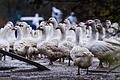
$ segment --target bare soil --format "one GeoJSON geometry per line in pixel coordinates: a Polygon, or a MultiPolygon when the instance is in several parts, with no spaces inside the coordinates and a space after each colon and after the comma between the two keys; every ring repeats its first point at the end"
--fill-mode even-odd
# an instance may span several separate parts
{"type": "Polygon", "coordinates": [[[46,59],[40,59],[35,61],[49,68],[51,70],[49,71],[40,71],[35,68],[35,67],[23,62],[16,60],[12,60],[0,61],[0,68],[6,67],[6,68],[8,67],[11,69],[2,70],[0,69],[0,80],[120,80],[120,68],[118,68],[110,73],[107,73],[106,70],[100,70],[96,68],[98,64],[98,60],[94,59],[93,61],[93,65],[89,68],[89,72],[86,76],[86,71],[85,69],[81,69],[81,75],[77,75],[77,67],[73,65],[73,62],[71,62],[71,66],[68,66],[67,62],[68,62],[66,59],[65,63],[59,63],[58,61],[54,62],[54,65],[48,65],[48,60],[46,59]],[[12,68],[10,68],[11,66],[12,68]]]}

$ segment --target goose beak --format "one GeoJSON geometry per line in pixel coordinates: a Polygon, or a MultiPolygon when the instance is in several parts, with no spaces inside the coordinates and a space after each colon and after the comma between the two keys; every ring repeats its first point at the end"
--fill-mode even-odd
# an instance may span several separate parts
{"type": "Polygon", "coordinates": [[[17,23],[16,26],[17,26],[21,25],[17,23]]]}
{"type": "Polygon", "coordinates": [[[39,30],[43,30],[43,27],[40,26],[36,29],[39,30]]]}
{"type": "Polygon", "coordinates": [[[32,47],[37,47],[37,44],[33,44],[35,45],[32,45],[32,47]]]}
{"type": "Polygon", "coordinates": [[[40,26],[36,28],[38,29],[36,30],[40,30],[40,26]]]}
{"type": "Polygon", "coordinates": [[[89,25],[89,24],[88,20],[86,23],[85,21],[85,25],[89,25]]]}
{"type": "Polygon", "coordinates": [[[90,24],[87,20],[85,23],[86,27],[86,29],[89,29],[89,24],[90,24]]]}
{"type": "Polygon", "coordinates": [[[63,23],[66,24],[68,23],[64,20],[63,23]]]}
{"type": "Polygon", "coordinates": [[[71,30],[75,31],[75,28],[70,27],[72,28],[68,29],[71,30]]]}
{"type": "Polygon", "coordinates": [[[58,29],[60,29],[60,27],[55,28],[58,29]]]}
{"type": "Polygon", "coordinates": [[[76,23],[76,27],[80,27],[80,26],[79,22],[77,25],[76,23]]]}
{"type": "Polygon", "coordinates": [[[50,24],[46,23],[46,27],[47,26],[50,24]]]}
{"type": "Polygon", "coordinates": [[[48,24],[52,22],[51,21],[50,18],[47,22],[48,24]]]}
{"type": "Polygon", "coordinates": [[[14,26],[12,29],[13,30],[17,30],[14,26]]]}

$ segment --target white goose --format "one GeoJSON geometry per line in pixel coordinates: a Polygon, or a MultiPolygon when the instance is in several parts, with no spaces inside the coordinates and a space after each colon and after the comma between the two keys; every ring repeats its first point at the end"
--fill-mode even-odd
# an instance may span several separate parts
{"type": "Polygon", "coordinates": [[[31,34],[32,30],[32,29],[28,24],[24,23],[22,23],[23,27],[22,25],[21,29],[23,33],[22,35],[24,35],[22,40],[24,45],[24,47],[22,47],[27,49],[25,53],[28,58],[30,59],[35,56],[32,55],[38,54],[38,51],[36,45],[37,47],[37,40],[34,39],[31,34]],[[24,30],[23,31],[23,29],[24,29],[24,30]]]}
{"type": "MultiPolygon", "coordinates": [[[[69,59],[68,66],[70,66],[70,60],[71,60],[71,57],[70,57],[70,51],[71,51],[74,45],[74,43],[68,40],[67,40],[67,30],[66,27],[65,27],[66,25],[63,24],[62,23],[58,25],[57,29],[60,29],[61,32],[61,38],[58,45],[58,48],[63,53],[64,57],[67,57],[69,59]]],[[[63,59],[65,59],[63,58],[63,59]]],[[[73,38],[74,39],[74,38],[73,38]]],[[[64,61],[64,60],[63,61],[64,61]]]]}
{"type": "Polygon", "coordinates": [[[14,52],[22,56],[26,57],[29,47],[28,45],[27,47],[27,45],[23,39],[22,28],[21,30],[20,26],[15,26],[15,27],[17,31],[17,39],[14,44],[13,47],[14,52]]]}
{"type": "Polygon", "coordinates": [[[74,62],[75,63],[73,64],[78,66],[78,75],[80,75],[79,69],[81,68],[85,68],[86,69],[87,67],[87,75],[88,73],[88,69],[92,64],[92,59],[94,56],[89,50],[81,45],[80,40],[81,39],[80,36],[81,32],[81,28],[79,27],[75,27],[77,28],[72,28],[69,30],[73,30],[75,32],[76,36],[76,40],[75,45],[70,52],[70,55],[74,62]]]}
{"type": "Polygon", "coordinates": [[[96,35],[97,32],[95,22],[93,21],[87,21],[86,23],[87,25],[92,27],[92,35],[89,42],[86,44],[86,46],[94,55],[96,57],[100,60],[99,67],[103,67],[102,63],[106,61],[107,63],[107,61],[106,57],[111,54],[114,54],[116,50],[117,53],[118,49],[117,47],[119,46],[112,46],[114,45],[105,41],[101,41],[96,39],[97,36],[96,35]]]}
{"type": "Polygon", "coordinates": [[[44,50],[46,45],[44,44],[46,44],[48,39],[47,39],[49,35],[49,29],[46,29],[48,28],[44,26],[46,26],[46,22],[41,22],[39,27],[36,29],[41,30],[42,34],[41,38],[40,36],[38,41],[37,44],[37,48],[39,52],[40,55],[41,53],[41,57],[43,53],[44,55],[44,50]]]}
{"type": "Polygon", "coordinates": [[[61,33],[58,29],[57,31],[56,29],[58,25],[58,23],[56,19],[52,17],[48,19],[48,23],[49,23],[52,28],[53,26],[52,30],[53,29],[52,33],[53,31],[52,35],[52,39],[56,38],[60,38],[59,37],[61,33]]]}
{"type": "MultiPolygon", "coordinates": [[[[6,33],[11,29],[7,24],[5,27],[0,30],[0,48],[9,52],[10,48],[10,45],[8,41],[7,42],[7,37],[6,33]]],[[[4,59],[5,61],[5,56],[4,59]]]]}
{"type": "Polygon", "coordinates": [[[72,37],[74,36],[75,36],[75,35],[74,31],[68,29],[74,26],[71,26],[71,24],[69,20],[70,19],[65,19],[64,22],[66,30],[66,39],[69,41],[74,42],[76,40],[72,37]]]}
{"type": "MultiPolygon", "coordinates": [[[[48,64],[53,64],[53,60],[54,61],[58,59],[63,57],[63,53],[60,52],[58,48],[58,44],[60,40],[60,36],[54,37],[55,36],[55,32],[59,30],[55,30],[57,29],[53,26],[51,25],[47,26],[43,26],[43,33],[44,31],[43,35],[44,33],[42,40],[45,40],[41,42],[43,43],[38,44],[38,48],[43,54],[44,52],[44,56],[45,55],[50,59],[50,63],[48,64]],[[45,29],[49,27],[51,29],[45,29]],[[46,39],[47,36],[48,39],[46,39]]],[[[54,18],[51,18],[48,20],[53,21],[54,21],[54,18]]]]}
{"type": "Polygon", "coordinates": [[[25,56],[26,55],[25,48],[24,49],[25,45],[25,44],[23,40],[22,41],[23,37],[23,36],[21,28],[19,26],[15,26],[15,27],[17,31],[17,39],[13,46],[13,48],[14,52],[20,55],[25,56]]]}
{"type": "Polygon", "coordinates": [[[10,46],[10,51],[13,51],[13,47],[14,43],[16,40],[15,33],[15,29],[13,23],[9,21],[8,23],[11,25],[9,26],[13,29],[8,29],[10,30],[6,33],[7,37],[7,41],[9,42],[10,46]]]}

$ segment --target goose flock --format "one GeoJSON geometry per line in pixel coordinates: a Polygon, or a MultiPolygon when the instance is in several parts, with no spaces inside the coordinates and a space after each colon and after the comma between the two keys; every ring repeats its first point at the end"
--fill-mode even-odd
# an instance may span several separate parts
{"type": "MultiPolygon", "coordinates": [[[[74,65],[78,66],[78,76],[80,73],[79,69],[82,68],[88,69],[92,64],[92,59],[95,57],[99,59],[100,61],[98,68],[99,67],[104,67],[103,63],[109,64],[108,65],[109,68],[111,63],[109,57],[115,56],[115,55],[119,56],[120,48],[119,28],[119,27],[118,23],[111,23],[111,21],[109,20],[104,21],[106,22],[102,22],[98,19],[92,20],[88,20],[85,22],[80,22],[73,26],[70,26],[70,21],[67,19],[66,19],[62,22],[58,23],[55,18],[52,17],[47,20],[49,21],[43,21],[38,25],[36,30],[34,30],[25,22],[18,22],[14,25],[11,21],[7,22],[5,26],[4,27],[0,29],[0,47],[2,50],[11,51],[26,58],[31,59],[41,56],[41,57],[44,56],[44,58],[48,58],[49,60],[49,64],[53,66],[53,62],[59,59],[59,60],[63,59],[62,60],[64,63],[64,59],[68,59],[68,64],[70,67],[70,61],[74,61],[74,65]]],[[[0,54],[0,58],[2,61],[2,57],[5,55],[0,54]]]]}

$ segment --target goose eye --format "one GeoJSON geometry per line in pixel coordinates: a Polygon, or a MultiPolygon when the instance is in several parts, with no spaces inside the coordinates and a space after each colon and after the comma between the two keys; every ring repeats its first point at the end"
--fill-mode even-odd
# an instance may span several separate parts
{"type": "Polygon", "coordinates": [[[19,24],[16,24],[16,26],[19,26],[19,24]]]}
{"type": "Polygon", "coordinates": [[[52,21],[52,19],[48,19],[51,21],[52,21]]]}
{"type": "Polygon", "coordinates": [[[20,24],[19,26],[22,27],[24,26],[20,24]]]}

